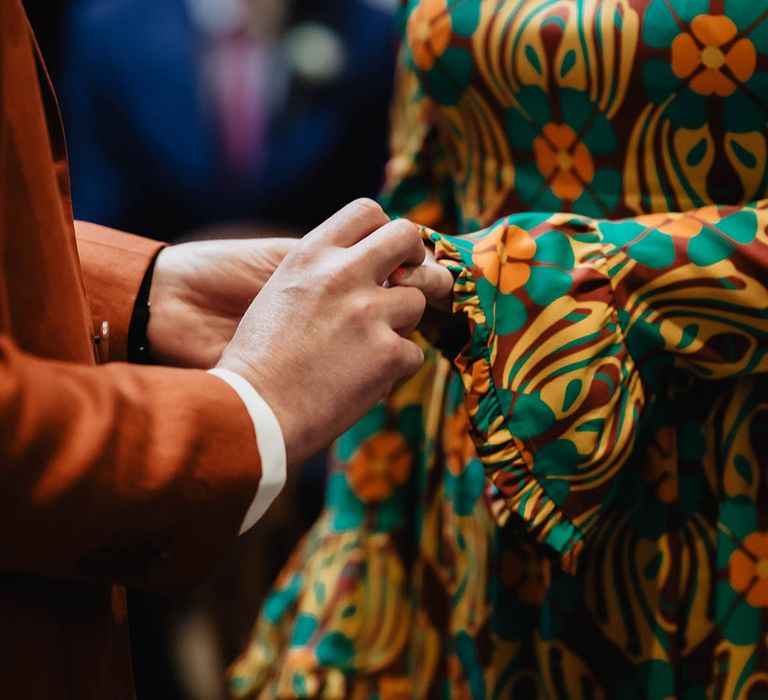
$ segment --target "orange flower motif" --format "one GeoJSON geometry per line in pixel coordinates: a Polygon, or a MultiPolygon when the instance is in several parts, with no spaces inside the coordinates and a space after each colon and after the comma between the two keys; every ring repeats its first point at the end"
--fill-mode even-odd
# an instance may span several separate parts
{"type": "Polygon", "coordinates": [[[729,567],[729,577],[732,588],[739,593],[744,593],[746,600],[753,608],[768,608],[768,532],[757,532],[751,534],[744,539],[741,548],[734,551],[730,558],[729,567]]]}
{"type": "Polygon", "coordinates": [[[671,65],[673,73],[679,78],[684,79],[691,78],[690,86],[693,91],[704,96],[716,95],[720,97],[726,97],[735,93],[739,83],[744,83],[752,77],[757,65],[757,52],[752,42],[746,38],[740,38],[735,41],[737,34],[737,28],[733,21],[724,15],[699,15],[693,19],[690,25],[691,33],[681,33],[673,41],[671,47],[671,65]]]}
{"type": "Polygon", "coordinates": [[[395,488],[406,481],[413,461],[411,452],[402,436],[393,432],[383,432],[375,435],[361,445],[349,463],[347,477],[351,487],[360,499],[365,502],[374,502],[383,500],[392,494],[395,488]]]}
{"type": "Polygon", "coordinates": [[[649,228],[654,228],[673,237],[689,239],[699,234],[705,225],[718,223],[720,219],[720,212],[716,206],[712,205],[690,212],[681,214],[677,213],[661,213],[645,215],[637,217],[636,221],[649,228]]]}
{"type": "Polygon", "coordinates": [[[516,226],[501,224],[494,229],[475,246],[473,254],[473,261],[481,270],[484,278],[499,288],[502,293],[508,294],[523,286],[530,277],[530,265],[524,262],[508,262],[512,260],[530,260],[536,252],[536,244],[526,231],[516,226]]]}
{"type": "Polygon", "coordinates": [[[424,70],[429,70],[449,45],[452,29],[450,17],[445,0],[421,0],[408,19],[407,28],[407,42],[412,51],[414,61],[418,67],[424,70]]]}
{"type": "Polygon", "coordinates": [[[470,425],[466,410],[461,406],[457,413],[451,416],[446,416],[443,434],[443,446],[446,466],[451,474],[458,476],[463,473],[467,465],[476,455],[475,447],[469,433],[470,425]]]}
{"type": "Polygon", "coordinates": [[[549,182],[553,192],[562,200],[573,201],[581,195],[585,185],[591,182],[595,171],[592,157],[586,145],[578,140],[577,133],[569,126],[564,124],[550,123],[543,127],[541,134],[533,141],[534,158],[538,169],[549,182]]]}

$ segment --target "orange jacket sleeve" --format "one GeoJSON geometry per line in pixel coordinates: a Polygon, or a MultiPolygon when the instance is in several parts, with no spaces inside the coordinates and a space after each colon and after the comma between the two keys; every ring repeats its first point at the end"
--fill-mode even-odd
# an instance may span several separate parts
{"type": "Polygon", "coordinates": [[[38,358],[21,352],[7,336],[0,337],[0,569],[56,577],[113,580],[160,587],[202,576],[220,554],[221,546],[236,535],[245,511],[253,498],[260,478],[260,463],[252,422],[236,393],[222,381],[201,371],[146,367],[115,363],[98,368],[38,358]]]}
{"type": "Polygon", "coordinates": [[[87,295],[94,323],[94,329],[98,330],[102,321],[109,320],[110,328],[109,360],[126,360],[128,332],[136,298],[143,278],[151,260],[163,247],[163,243],[90,223],[75,222],[77,246],[83,272],[87,295]]]}
{"type": "Polygon", "coordinates": [[[200,577],[218,559],[224,546],[236,535],[262,475],[252,420],[237,394],[225,382],[202,371],[136,366],[116,362],[95,367],[91,338],[94,322],[109,320],[113,336],[113,358],[125,353],[125,338],[140,282],[159,244],[140,238],[81,226],[78,252],[72,224],[63,138],[54,99],[19,0],[0,1],[0,195],[0,511],[0,571],[64,579],[122,581],[159,587],[200,577]]]}

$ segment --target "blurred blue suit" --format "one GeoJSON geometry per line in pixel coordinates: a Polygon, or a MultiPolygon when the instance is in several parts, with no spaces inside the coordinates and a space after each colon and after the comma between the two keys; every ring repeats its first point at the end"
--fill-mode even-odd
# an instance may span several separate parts
{"type": "Polygon", "coordinates": [[[191,229],[226,220],[257,219],[304,227],[313,226],[354,196],[376,194],[386,156],[387,120],[394,61],[393,21],[391,13],[357,0],[331,0],[311,3],[309,18],[333,26],[346,50],[345,67],[335,80],[316,88],[291,80],[285,102],[272,121],[261,167],[235,182],[222,166],[218,128],[201,81],[200,40],[184,0],[74,0],[71,4],[62,45],[62,62],[55,76],[68,138],[75,213],[76,217],[169,240],[191,229]]]}

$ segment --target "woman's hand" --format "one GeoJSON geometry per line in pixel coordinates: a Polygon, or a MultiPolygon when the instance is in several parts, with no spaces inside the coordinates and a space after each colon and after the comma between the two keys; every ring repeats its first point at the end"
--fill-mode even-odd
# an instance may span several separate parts
{"type": "Polygon", "coordinates": [[[414,287],[420,289],[427,299],[427,304],[434,310],[445,312],[450,312],[452,305],[453,276],[448,269],[436,262],[433,252],[428,248],[426,257],[421,266],[405,267],[399,268],[389,279],[390,284],[394,286],[414,287]]]}
{"type": "Polygon", "coordinates": [[[452,313],[452,293],[454,281],[453,275],[448,269],[436,262],[433,252],[427,248],[427,255],[421,266],[400,267],[389,279],[389,283],[394,286],[413,287],[419,289],[426,297],[427,307],[418,329],[427,339],[450,355],[457,351],[467,340],[467,325],[465,315],[452,313]]]}

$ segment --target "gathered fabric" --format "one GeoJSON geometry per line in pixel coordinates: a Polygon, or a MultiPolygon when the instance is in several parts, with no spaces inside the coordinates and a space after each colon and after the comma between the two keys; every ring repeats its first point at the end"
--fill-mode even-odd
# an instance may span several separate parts
{"type": "Polygon", "coordinates": [[[405,4],[389,178],[383,199],[390,213],[414,219],[454,277],[453,312],[469,326],[468,340],[457,354],[443,338],[422,339],[427,360],[422,370],[337,442],[323,513],[288,563],[257,620],[252,642],[230,671],[230,689],[236,698],[752,698],[768,693],[768,239],[768,10],[747,0],[422,0],[405,4]]]}

